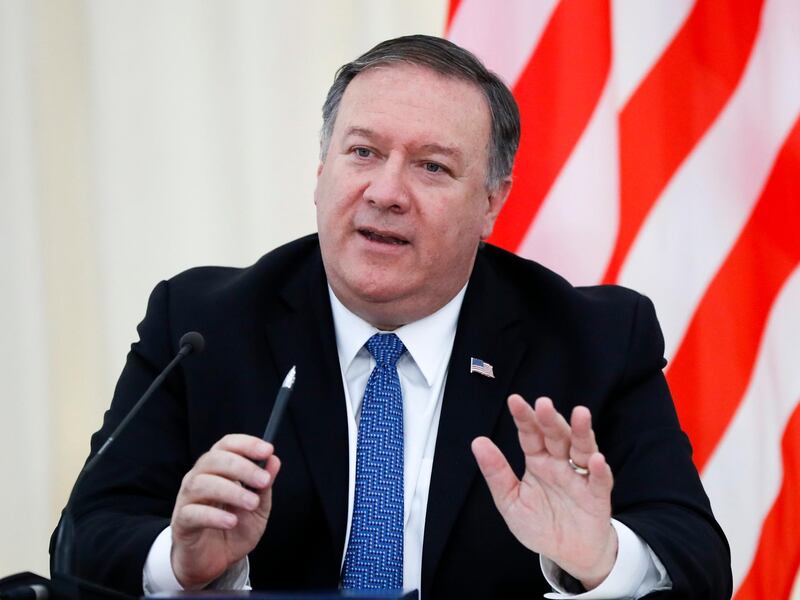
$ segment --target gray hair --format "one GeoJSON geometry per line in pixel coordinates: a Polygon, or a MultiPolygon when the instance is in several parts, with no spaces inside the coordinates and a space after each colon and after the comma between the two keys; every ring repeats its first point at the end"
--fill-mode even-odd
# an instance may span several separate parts
{"type": "Polygon", "coordinates": [[[491,117],[491,135],[486,185],[489,190],[497,189],[501,182],[511,174],[520,136],[520,125],[519,110],[511,92],[498,76],[489,70],[470,52],[445,39],[424,35],[411,35],[388,40],[380,43],[353,61],[342,66],[337,72],[323,106],[323,126],[321,132],[321,160],[326,158],[340,102],[349,83],[361,72],[377,66],[404,63],[428,68],[440,74],[473,83],[481,90],[487,100],[491,117]]]}

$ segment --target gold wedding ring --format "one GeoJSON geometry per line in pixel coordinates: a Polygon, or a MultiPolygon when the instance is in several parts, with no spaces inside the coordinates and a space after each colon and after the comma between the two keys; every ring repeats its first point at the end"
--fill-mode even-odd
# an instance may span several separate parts
{"type": "Polygon", "coordinates": [[[587,467],[578,465],[570,457],[568,461],[571,468],[578,474],[582,476],[589,476],[589,470],[587,467]]]}

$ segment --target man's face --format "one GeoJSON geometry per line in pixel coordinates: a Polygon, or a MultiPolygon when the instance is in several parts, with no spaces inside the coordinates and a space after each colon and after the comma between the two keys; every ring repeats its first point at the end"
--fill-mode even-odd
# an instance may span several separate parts
{"type": "Polygon", "coordinates": [[[328,280],[336,296],[352,311],[377,327],[393,328],[431,314],[448,302],[468,280],[480,240],[488,236],[511,184],[506,182],[493,192],[486,188],[490,126],[489,107],[481,91],[471,83],[443,76],[428,69],[409,65],[387,65],[368,69],[352,79],[340,103],[326,158],[319,166],[315,200],[321,250],[328,280]]]}

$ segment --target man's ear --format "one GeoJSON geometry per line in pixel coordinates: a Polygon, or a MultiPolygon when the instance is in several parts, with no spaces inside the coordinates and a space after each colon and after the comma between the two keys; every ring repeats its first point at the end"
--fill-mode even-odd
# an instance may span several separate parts
{"type": "Polygon", "coordinates": [[[487,239],[491,234],[497,218],[510,192],[512,184],[511,178],[507,177],[493,190],[489,192],[488,201],[488,208],[485,217],[481,238],[483,240],[487,239]]]}
{"type": "Polygon", "coordinates": [[[314,204],[316,207],[318,203],[317,200],[317,196],[319,189],[320,184],[319,180],[323,170],[324,165],[324,161],[322,159],[318,165],[316,172],[317,179],[315,187],[313,196],[314,200],[314,204]]]}

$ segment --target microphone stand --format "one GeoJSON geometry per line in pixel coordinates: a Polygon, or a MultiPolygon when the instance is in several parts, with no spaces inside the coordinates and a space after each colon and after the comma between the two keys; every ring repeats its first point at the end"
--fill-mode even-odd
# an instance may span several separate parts
{"type": "Polygon", "coordinates": [[[61,516],[57,531],[53,562],[53,574],[57,573],[70,576],[72,571],[72,554],[74,534],[74,522],[71,509],[74,495],[80,484],[92,470],[112,443],[127,426],[154,392],[158,389],[169,374],[180,361],[192,352],[199,353],[204,347],[204,340],[201,334],[194,332],[188,332],[182,336],[179,343],[180,349],[178,353],[164,369],[154,380],[127,415],[123,419],[103,444],[96,454],[89,460],[79,474],[73,486],[61,516]]]}
{"type": "Polygon", "coordinates": [[[76,577],[72,575],[73,562],[72,555],[75,527],[72,512],[72,505],[75,494],[81,483],[95,466],[113,442],[180,361],[193,352],[198,355],[204,348],[204,337],[197,332],[188,332],[182,336],[179,342],[180,351],[151,384],[99,449],[82,468],[71,490],[57,528],[55,545],[53,551],[51,580],[29,572],[18,573],[0,580],[0,600],[110,600],[132,600],[132,597],[76,577]]]}

